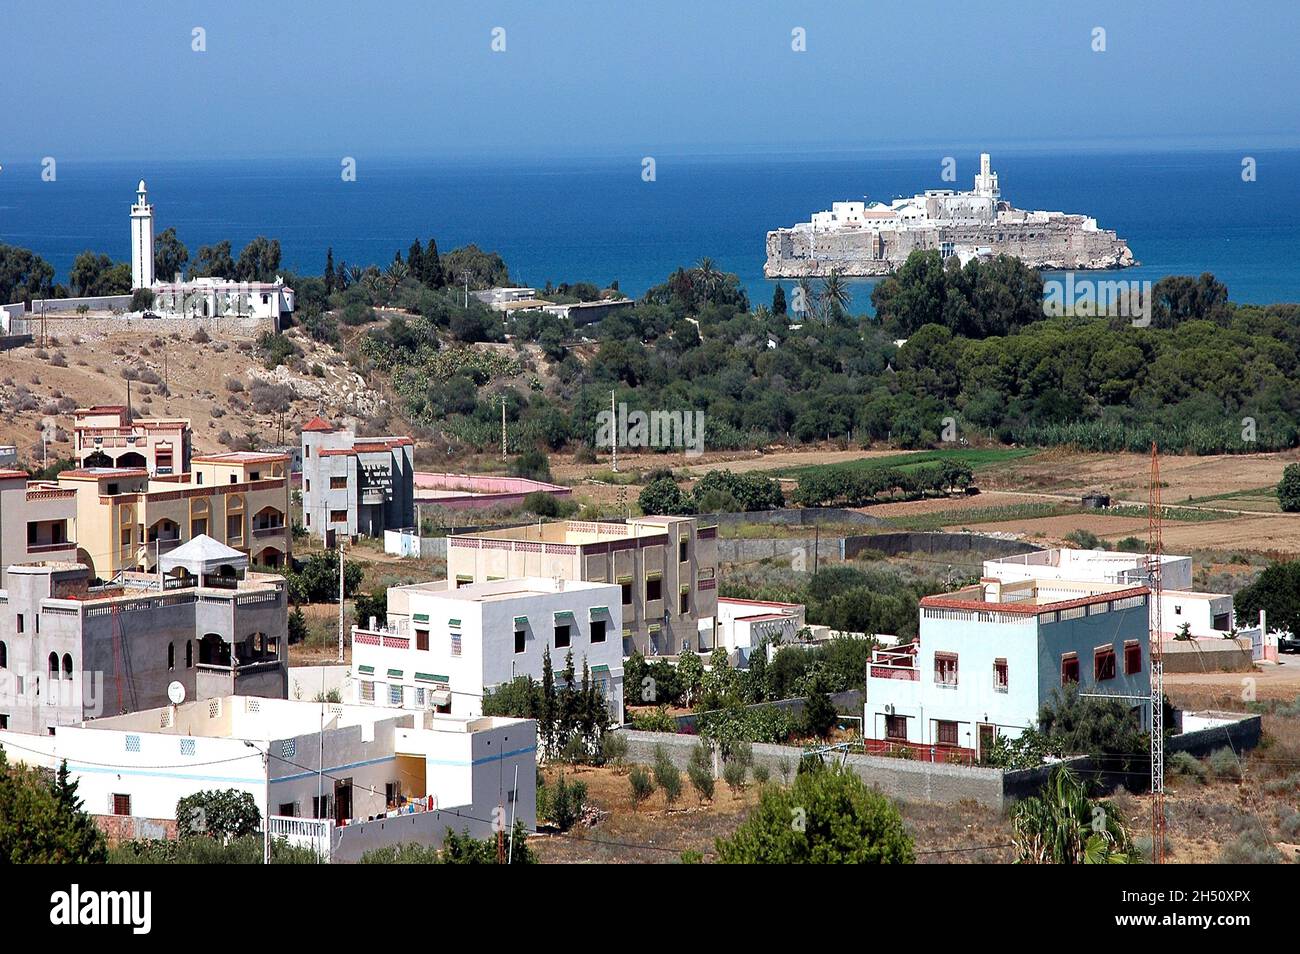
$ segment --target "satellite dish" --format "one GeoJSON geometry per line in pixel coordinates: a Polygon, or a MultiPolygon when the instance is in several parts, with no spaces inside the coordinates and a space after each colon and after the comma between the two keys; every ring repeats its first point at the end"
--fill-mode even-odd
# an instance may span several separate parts
{"type": "Polygon", "coordinates": [[[186,693],[185,688],[179,681],[172,681],[169,685],[167,691],[169,699],[173,705],[179,705],[184,701],[186,693]]]}

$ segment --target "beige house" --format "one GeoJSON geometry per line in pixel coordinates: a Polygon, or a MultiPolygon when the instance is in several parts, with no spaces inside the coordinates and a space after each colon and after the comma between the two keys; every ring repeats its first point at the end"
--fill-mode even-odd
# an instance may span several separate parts
{"type": "Polygon", "coordinates": [[[254,565],[280,566],[290,555],[288,455],[250,452],[231,452],[194,457],[188,474],[151,478],[143,468],[83,468],[59,474],[59,487],[76,490],[77,560],[91,567],[98,578],[109,579],[124,571],[154,571],[159,555],[165,555],[192,538],[205,534],[249,556],[254,565]]]}
{"type": "Polygon", "coordinates": [[[76,560],[77,544],[75,540],[76,496],[74,492],[50,482],[30,481],[26,473],[19,470],[0,470],[0,578],[6,574],[10,565],[49,561],[63,562],[76,560]]]}
{"type": "Polygon", "coordinates": [[[624,654],[675,655],[686,649],[709,651],[716,645],[717,587],[716,527],[699,527],[696,518],[651,516],[620,522],[565,521],[453,536],[448,539],[448,581],[452,586],[528,577],[620,584],[624,654]]]}
{"type": "Polygon", "coordinates": [[[191,457],[191,429],[189,420],[182,418],[162,418],[130,417],[125,405],[97,405],[76,410],[74,418],[75,454],[80,466],[87,467],[143,468],[153,475],[162,476],[183,473],[189,469],[191,457]]]}

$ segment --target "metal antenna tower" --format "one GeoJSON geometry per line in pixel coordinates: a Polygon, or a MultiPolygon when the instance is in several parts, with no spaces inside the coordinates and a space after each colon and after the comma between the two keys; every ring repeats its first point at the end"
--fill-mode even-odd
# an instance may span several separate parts
{"type": "Polygon", "coordinates": [[[1165,862],[1164,764],[1163,656],[1162,647],[1163,632],[1162,619],[1162,510],[1158,452],[1157,444],[1153,440],[1151,450],[1151,466],[1148,505],[1148,542],[1146,566],[1152,604],[1150,640],[1151,736],[1152,837],[1153,862],[1160,864],[1165,862]]]}

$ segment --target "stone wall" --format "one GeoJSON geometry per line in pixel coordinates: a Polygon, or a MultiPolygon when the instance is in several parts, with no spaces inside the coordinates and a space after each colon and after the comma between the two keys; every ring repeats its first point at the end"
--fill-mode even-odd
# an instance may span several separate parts
{"type": "MultiPolygon", "coordinates": [[[[84,317],[64,314],[57,317],[46,316],[43,323],[46,336],[67,337],[108,337],[125,332],[151,332],[163,335],[175,333],[189,338],[201,327],[213,338],[255,338],[265,331],[275,332],[275,319],[235,315],[203,318],[168,316],[151,319],[136,317],[88,316],[84,317]]],[[[27,334],[40,333],[43,324],[38,315],[30,315],[12,321],[10,330],[15,333],[27,334]]]]}
{"type": "Polygon", "coordinates": [[[1022,541],[987,536],[976,533],[924,532],[891,532],[847,537],[844,545],[845,559],[852,559],[863,551],[874,550],[893,556],[909,553],[924,553],[929,554],[963,552],[972,552],[986,558],[1011,556],[1044,549],[1040,546],[1022,541]]]}
{"type": "Polygon", "coordinates": [[[1252,672],[1254,667],[1250,637],[1243,637],[1234,641],[1224,638],[1183,640],[1165,640],[1163,647],[1164,671],[1170,673],[1229,672],[1252,672]]]}

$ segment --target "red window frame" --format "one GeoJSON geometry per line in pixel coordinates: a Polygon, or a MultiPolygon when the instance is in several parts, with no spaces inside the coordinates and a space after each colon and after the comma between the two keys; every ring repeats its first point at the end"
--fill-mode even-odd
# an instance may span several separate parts
{"type": "Polygon", "coordinates": [[[942,720],[936,721],[936,730],[935,734],[937,744],[943,746],[957,746],[959,743],[959,726],[956,721],[942,720]]]}
{"type": "Polygon", "coordinates": [[[1115,678],[1118,670],[1116,654],[1112,645],[1094,649],[1094,681],[1105,681],[1115,678]]]}
{"type": "Polygon", "coordinates": [[[934,680],[936,684],[952,686],[958,686],[959,680],[958,653],[936,652],[934,658],[934,680]]]}
{"type": "Polygon", "coordinates": [[[1073,653],[1063,654],[1061,661],[1061,684],[1077,683],[1080,681],[1079,662],[1077,654],[1073,653]]]}
{"type": "Polygon", "coordinates": [[[1133,675],[1141,672],[1142,668],[1142,657],[1141,646],[1138,641],[1126,641],[1124,648],[1124,666],[1126,675],[1133,675]]]}

